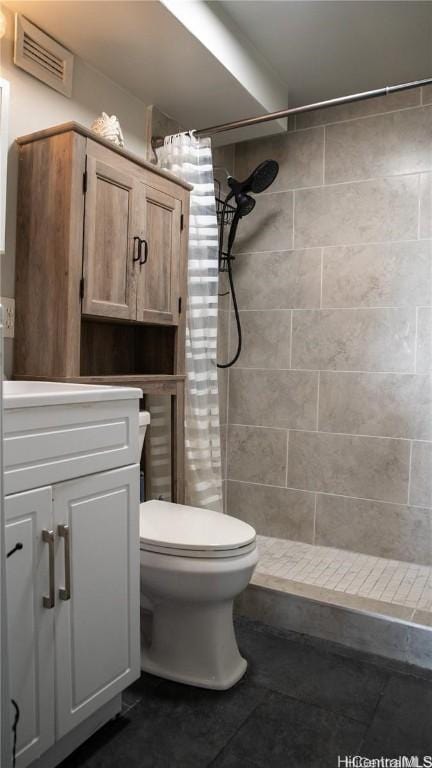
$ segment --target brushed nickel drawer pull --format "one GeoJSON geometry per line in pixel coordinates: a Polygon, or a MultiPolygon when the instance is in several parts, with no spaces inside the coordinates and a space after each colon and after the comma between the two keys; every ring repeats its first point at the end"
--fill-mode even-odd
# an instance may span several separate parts
{"type": "Polygon", "coordinates": [[[43,607],[50,609],[55,606],[55,565],[54,552],[55,534],[53,530],[42,529],[42,538],[43,542],[48,544],[49,548],[48,552],[49,556],[49,596],[43,596],[43,607]]]}
{"type": "Polygon", "coordinates": [[[70,560],[70,530],[68,524],[62,524],[58,526],[58,536],[64,539],[65,574],[65,587],[59,589],[59,598],[64,601],[70,600],[71,596],[70,560]]]}

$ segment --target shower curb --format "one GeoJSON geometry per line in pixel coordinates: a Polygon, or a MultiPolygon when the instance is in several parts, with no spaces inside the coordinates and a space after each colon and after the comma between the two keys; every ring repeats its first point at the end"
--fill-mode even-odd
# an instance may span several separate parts
{"type": "Polygon", "coordinates": [[[267,587],[251,584],[236,601],[235,614],[259,621],[283,631],[292,632],[325,640],[359,651],[394,660],[426,670],[432,670],[432,627],[421,626],[402,619],[319,601],[311,598],[287,593],[267,587]]]}

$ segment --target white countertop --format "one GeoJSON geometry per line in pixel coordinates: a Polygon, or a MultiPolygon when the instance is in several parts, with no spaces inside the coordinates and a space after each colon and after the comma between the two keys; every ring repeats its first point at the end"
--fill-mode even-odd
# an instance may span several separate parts
{"type": "Polygon", "coordinates": [[[5,380],[3,384],[3,409],[13,409],[27,407],[58,405],[64,405],[76,403],[86,403],[127,399],[140,399],[143,395],[139,388],[95,385],[89,385],[70,383],[35,381],[13,381],[5,380]]]}

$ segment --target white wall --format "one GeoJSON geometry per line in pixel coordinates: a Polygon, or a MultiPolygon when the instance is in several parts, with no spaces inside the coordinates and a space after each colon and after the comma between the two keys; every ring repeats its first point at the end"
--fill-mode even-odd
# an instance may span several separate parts
{"type": "MultiPolygon", "coordinates": [[[[7,32],[0,44],[0,73],[11,85],[10,117],[9,136],[7,209],[6,218],[6,252],[1,265],[0,295],[14,297],[14,278],[17,181],[17,151],[15,138],[49,126],[73,120],[88,126],[102,110],[118,116],[122,127],[127,148],[141,156],[146,157],[146,105],[134,96],[77,57],[75,59],[74,81],[72,98],[68,99],[13,65],[13,34],[14,20],[13,15],[5,6],[0,6],[7,19],[7,32]]],[[[7,376],[11,373],[12,345],[11,340],[5,340],[5,372],[7,376]]]]}

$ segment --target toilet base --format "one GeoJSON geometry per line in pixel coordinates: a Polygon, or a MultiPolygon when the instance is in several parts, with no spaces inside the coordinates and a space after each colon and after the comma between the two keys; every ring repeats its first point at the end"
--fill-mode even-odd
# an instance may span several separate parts
{"type": "Polygon", "coordinates": [[[142,641],[141,658],[142,670],[163,678],[194,686],[217,690],[226,690],[236,684],[246,672],[247,662],[240,654],[234,632],[233,617],[233,600],[228,600],[223,602],[207,604],[203,602],[192,603],[178,602],[162,602],[154,605],[151,638],[150,645],[142,641]]]}

